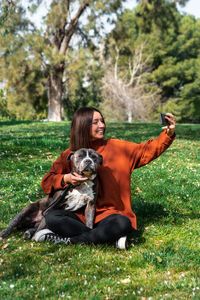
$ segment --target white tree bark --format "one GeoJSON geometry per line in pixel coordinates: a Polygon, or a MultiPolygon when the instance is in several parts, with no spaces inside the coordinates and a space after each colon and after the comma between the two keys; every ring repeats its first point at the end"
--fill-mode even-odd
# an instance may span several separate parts
{"type": "MultiPolygon", "coordinates": [[[[155,99],[158,93],[155,87],[151,87],[144,81],[145,77],[150,70],[149,57],[144,58],[143,54],[144,50],[144,44],[141,44],[139,48],[136,49],[134,54],[132,58],[129,62],[129,66],[128,70],[123,70],[119,73],[119,50],[120,49],[116,48],[116,54],[115,61],[114,65],[104,61],[105,74],[102,81],[103,85],[103,95],[107,100],[107,104],[110,100],[110,103],[115,103],[115,106],[120,110],[124,110],[127,117],[125,121],[132,122],[133,120],[133,115],[135,121],[148,121],[148,114],[150,109],[155,102],[154,97],[155,99]],[[148,86],[148,92],[146,91],[148,86]]],[[[113,109],[113,104],[111,106],[113,109]]]]}

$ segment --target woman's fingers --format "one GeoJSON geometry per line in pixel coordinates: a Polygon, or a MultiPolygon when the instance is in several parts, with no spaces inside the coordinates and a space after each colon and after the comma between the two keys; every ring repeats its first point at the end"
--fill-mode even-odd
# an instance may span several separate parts
{"type": "Polygon", "coordinates": [[[175,127],[175,118],[173,114],[169,113],[167,113],[165,118],[169,121],[170,125],[174,125],[175,127]]]}
{"type": "Polygon", "coordinates": [[[71,173],[71,183],[74,185],[78,185],[82,182],[86,181],[88,178],[87,177],[83,177],[75,172],[74,171],[72,175],[71,173]]]}
{"type": "Polygon", "coordinates": [[[174,115],[170,113],[167,113],[165,117],[166,119],[167,121],[168,119],[169,125],[162,128],[167,130],[167,134],[171,137],[174,135],[175,125],[176,124],[174,115]]]}

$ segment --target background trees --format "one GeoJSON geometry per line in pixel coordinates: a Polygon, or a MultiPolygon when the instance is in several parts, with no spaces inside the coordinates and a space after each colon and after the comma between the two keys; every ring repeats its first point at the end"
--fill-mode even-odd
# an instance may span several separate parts
{"type": "Polygon", "coordinates": [[[23,119],[25,118],[30,119],[35,118],[37,113],[41,118],[41,113],[46,107],[46,92],[43,71],[41,67],[41,62],[37,60],[32,50],[32,46],[34,43],[34,50],[38,47],[42,47],[42,44],[36,38],[34,25],[26,18],[25,9],[21,6],[18,0],[14,2],[10,1],[1,1],[1,15],[2,25],[0,28],[0,50],[1,54],[0,73],[0,78],[7,100],[7,108],[16,118],[23,119]]]}
{"type": "MultiPolygon", "coordinates": [[[[199,89],[200,39],[200,20],[190,16],[182,16],[178,11],[176,5],[177,1],[151,0],[141,0],[133,11],[123,9],[123,1],[91,1],[52,0],[44,20],[46,25],[40,30],[28,19],[22,0],[11,1],[1,0],[0,15],[1,28],[0,49],[1,54],[0,67],[0,79],[4,97],[4,104],[0,106],[0,114],[14,117],[20,119],[36,119],[47,118],[51,120],[60,120],[64,117],[70,119],[75,109],[84,105],[100,106],[108,119],[125,121],[138,120],[150,121],[156,119],[158,111],[172,111],[180,121],[200,122],[200,93],[199,89]],[[137,52],[145,44],[142,54],[139,69],[134,73],[134,68],[137,64],[137,52]],[[108,30],[108,23],[113,26],[108,30]]],[[[36,12],[41,1],[31,0],[29,4],[29,11],[36,12]]],[[[183,4],[187,1],[178,1],[183,4]]]]}
{"type": "MultiPolygon", "coordinates": [[[[50,7],[45,19],[45,27],[43,31],[36,30],[33,25],[26,18],[25,11],[22,7],[22,3],[19,0],[14,3],[6,1],[2,4],[8,7],[7,20],[4,24],[4,28],[9,28],[9,32],[2,41],[2,45],[7,45],[3,51],[2,69],[4,70],[2,77],[5,81],[7,94],[10,94],[10,101],[12,105],[15,103],[19,105],[20,101],[29,103],[25,99],[26,94],[33,93],[33,88],[36,93],[33,101],[34,107],[37,100],[38,96],[43,99],[48,98],[48,120],[55,121],[59,121],[62,119],[63,95],[63,82],[64,77],[68,77],[67,72],[67,66],[71,63],[68,60],[67,50],[71,47],[72,38],[76,32],[77,40],[73,48],[77,48],[81,44],[84,48],[84,41],[87,46],[91,47],[93,43],[92,38],[100,36],[100,30],[102,27],[101,16],[116,14],[120,11],[123,1],[115,0],[109,1],[89,1],[52,0],[50,7]],[[78,23],[88,7],[88,12],[85,16],[85,25],[78,26],[78,23]],[[7,67],[12,68],[11,77],[13,77],[13,73],[17,73],[14,79],[7,75],[7,67]],[[46,95],[40,95],[45,85],[46,95]],[[9,63],[7,60],[7,49],[9,49],[9,63]],[[10,45],[9,41],[12,41],[10,45]]],[[[32,11],[37,9],[37,3],[42,1],[30,1],[34,4],[28,9],[32,11]]],[[[28,109],[23,105],[26,111],[28,109]]]]}
{"type": "MultiPolygon", "coordinates": [[[[134,49],[144,41],[146,45],[144,53],[144,58],[149,55],[152,68],[150,74],[146,77],[150,87],[157,87],[160,92],[160,101],[153,105],[150,116],[152,120],[156,117],[158,111],[172,111],[176,116],[178,120],[185,121],[199,121],[200,117],[199,108],[200,110],[199,91],[199,73],[198,69],[200,56],[199,21],[192,16],[181,16],[173,2],[167,1],[142,1],[137,7],[134,12],[127,10],[120,16],[113,31],[107,38],[107,44],[111,57],[115,52],[114,48],[109,46],[113,39],[120,48],[120,54],[121,66],[128,66],[128,60],[133,57],[134,49]]],[[[149,102],[153,101],[150,96],[149,102]]]]}

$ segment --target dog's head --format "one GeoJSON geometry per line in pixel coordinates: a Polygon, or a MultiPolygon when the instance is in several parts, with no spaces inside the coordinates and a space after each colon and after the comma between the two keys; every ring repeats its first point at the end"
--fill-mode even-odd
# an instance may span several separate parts
{"type": "Polygon", "coordinates": [[[90,149],[82,148],[74,152],[72,152],[68,155],[67,160],[68,161],[72,160],[73,164],[73,168],[75,172],[83,176],[85,176],[89,178],[96,173],[97,169],[99,165],[102,165],[103,161],[103,157],[95,151],[92,149],[90,149]]]}

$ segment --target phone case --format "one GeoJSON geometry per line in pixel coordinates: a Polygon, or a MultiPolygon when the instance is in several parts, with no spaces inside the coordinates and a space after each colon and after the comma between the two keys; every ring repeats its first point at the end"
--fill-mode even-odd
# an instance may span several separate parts
{"type": "Polygon", "coordinates": [[[165,116],[167,115],[160,113],[160,116],[161,124],[165,126],[169,126],[170,125],[168,121],[168,120],[165,119],[165,116]]]}

